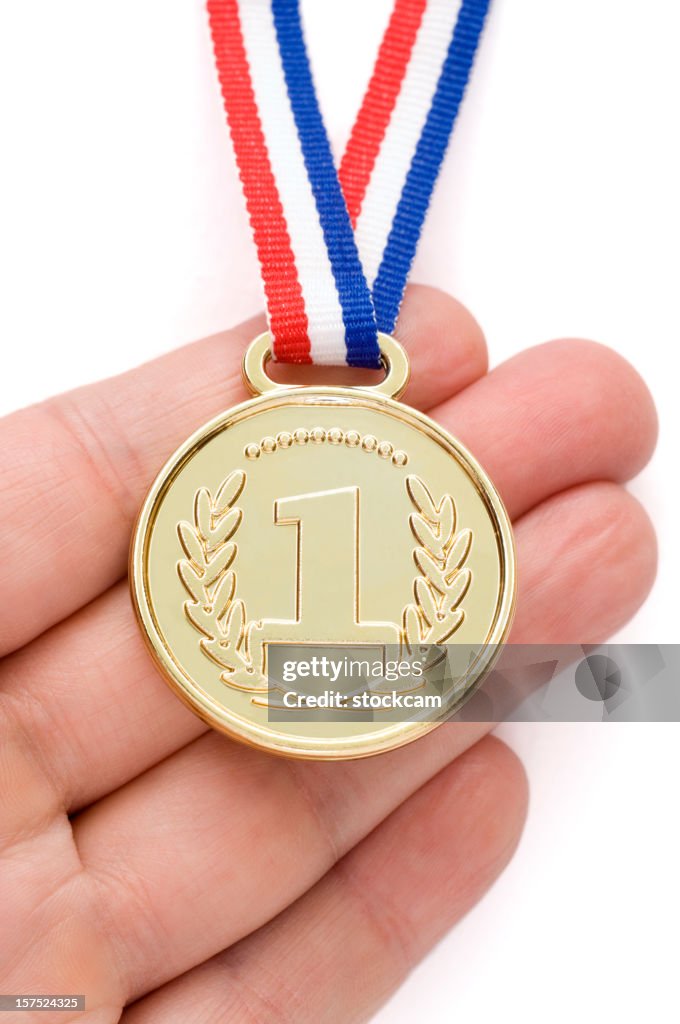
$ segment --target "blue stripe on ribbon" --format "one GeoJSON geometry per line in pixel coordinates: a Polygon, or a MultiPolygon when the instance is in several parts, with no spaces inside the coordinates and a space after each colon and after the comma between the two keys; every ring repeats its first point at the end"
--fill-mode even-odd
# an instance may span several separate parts
{"type": "Polygon", "coordinates": [[[272,0],[273,18],[290,101],[312,190],[316,204],[342,309],[347,351],[347,363],[354,366],[379,367],[380,361],[376,320],[372,299],[362,268],[350,220],[335,167],[331,149],[316,96],[302,28],[298,0],[272,0]]]}
{"type": "Polygon", "coordinates": [[[393,333],[405,287],[433,190],[469,77],[490,0],[463,0],[451,41],[424,128],[418,143],[404,186],[373,288],[373,301],[380,331],[393,333]]]}

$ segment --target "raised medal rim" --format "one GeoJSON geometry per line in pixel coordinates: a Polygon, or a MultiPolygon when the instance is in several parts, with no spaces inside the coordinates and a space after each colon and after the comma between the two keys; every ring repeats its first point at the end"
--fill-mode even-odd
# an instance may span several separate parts
{"type": "Polygon", "coordinates": [[[495,620],[476,676],[458,706],[465,702],[495,662],[512,624],[516,601],[516,556],[510,520],[499,494],[485,471],[464,445],[428,416],[399,401],[378,393],[346,387],[305,386],[271,391],[242,402],[219,414],[195,431],[169,458],[158,473],[143,502],[133,532],[130,551],[129,580],[133,607],[145,642],[164,680],[181,700],[207,724],[232,738],[256,748],[284,756],[314,760],[348,760],[382,753],[418,739],[442,723],[437,721],[392,723],[376,732],[357,737],[337,738],[290,737],[247,720],[214,701],[184,672],[172,657],[157,628],[149,599],[145,559],[146,544],[155,510],[166,489],[198,445],[202,445],[231,422],[273,407],[289,405],[322,405],[337,398],[344,403],[387,413],[425,431],[436,442],[453,451],[466,468],[492,515],[497,534],[503,570],[503,588],[497,605],[495,620]]]}

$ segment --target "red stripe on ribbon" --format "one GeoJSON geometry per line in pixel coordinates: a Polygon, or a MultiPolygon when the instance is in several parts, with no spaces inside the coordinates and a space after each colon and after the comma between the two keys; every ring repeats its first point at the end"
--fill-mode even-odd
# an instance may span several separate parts
{"type": "Polygon", "coordinates": [[[368,183],[398,96],[426,5],[427,0],[397,0],[380,48],[372,76],[340,166],[339,177],[352,223],[356,225],[368,183]]]}
{"type": "Polygon", "coordinates": [[[307,315],[285,217],[270,162],[253,89],[238,12],[237,0],[208,0],[207,5],[221,91],[262,271],[276,358],[286,362],[311,363],[307,315]]]}

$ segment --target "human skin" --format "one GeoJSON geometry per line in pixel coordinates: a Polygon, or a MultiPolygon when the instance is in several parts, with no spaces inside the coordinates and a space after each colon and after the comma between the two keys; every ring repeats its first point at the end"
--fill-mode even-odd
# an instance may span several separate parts
{"type": "MultiPolygon", "coordinates": [[[[347,1024],[369,1018],[428,949],[477,901],[510,858],[521,832],[527,800],[525,776],[516,757],[480,723],[447,724],[409,746],[362,762],[304,763],[272,757],[211,732],[179,702],[159,678],[137,630],[124,578],[133,519],[151,480],[168,454],[203,422],[244,398],[239,359],[262,323],[253,322],[172,353],[141,368],[7,416],[0,423],[0,536],[2,540],[0,646],[0,992],[86,993],[85,1013],[11,1013],[6,1022],[210,1024],[218,1021],[347,1024]]],[[[603,641],[635,612],[652,584],[656,559],[655,536],[644,510],[620,485],[642,469],[654,449],[657,416],[644,382],[619,355],[591,341],[559,340],[527,350],[488,373],[485,341],[476,322],[460,304],[432,288],[410,288],[397,330],[411,357],[413,382],[404,400],[426,411],[465,443],[490,473],[515,523],[520,594],[511,640],[524,643],[591,643],[603,641]]]]}

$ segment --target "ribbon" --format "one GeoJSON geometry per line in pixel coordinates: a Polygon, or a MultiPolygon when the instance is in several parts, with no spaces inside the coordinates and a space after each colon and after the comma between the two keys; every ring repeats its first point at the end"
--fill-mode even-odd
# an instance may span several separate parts
{"type": "Polygon", "coordinates": [[[206,0],[219,80],[262,273],[275,360],[284,362],[338,364],[373,367],[380,365],[377,331],[392,334],[430,199],[468,80],[490,0],[396,0],[369,85],[338,172],[316,95],[297,0],[206,0]]]}

